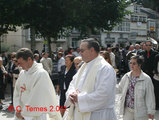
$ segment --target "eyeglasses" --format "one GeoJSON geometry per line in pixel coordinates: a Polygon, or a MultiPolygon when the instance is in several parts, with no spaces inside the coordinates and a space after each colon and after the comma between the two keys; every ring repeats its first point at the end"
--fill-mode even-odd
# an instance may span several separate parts
{"type": "Polygon", "coordinates": [[[78,65],[80,63],[75,63],[73,64],[78,65]]]}
{"type": "Polygon", "coordinates": [[[147,45],[145,46],[153,46],[151,45],[145,44],[147,45]]]}
{"type": "Polygon", "coordinates": [[[80,49],[81,54],[82,53],[88,49],[80,49]]]}
{"type": "Polygon", "coordinates": [[[129,64],[136,65],[138,64],[134,62],[129,62],[129,64]]]}

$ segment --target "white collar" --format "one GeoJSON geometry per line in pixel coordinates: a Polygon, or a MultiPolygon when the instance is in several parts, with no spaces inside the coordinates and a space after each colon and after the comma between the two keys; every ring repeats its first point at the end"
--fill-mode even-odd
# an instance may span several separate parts
{"type": "Polygon", "coordinates": [[[97,57],[87,63],[86,62],[87,66],[93,65],[91,64],[94,64],[94,61],[99,57],[101,56],[98,55],[97,57]]]}

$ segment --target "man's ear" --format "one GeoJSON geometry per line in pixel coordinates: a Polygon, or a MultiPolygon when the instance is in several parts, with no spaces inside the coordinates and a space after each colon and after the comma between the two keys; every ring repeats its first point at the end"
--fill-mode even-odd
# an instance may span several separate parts
{"type": "Polygon", "coordinates": [[[28,57],[28,61],[32,61],[31,57],[28,57]]]}
{"type": "Polygon", "coordinates": [[[93,47],[90,48],[91,52],[95,51],[93,47]]]}

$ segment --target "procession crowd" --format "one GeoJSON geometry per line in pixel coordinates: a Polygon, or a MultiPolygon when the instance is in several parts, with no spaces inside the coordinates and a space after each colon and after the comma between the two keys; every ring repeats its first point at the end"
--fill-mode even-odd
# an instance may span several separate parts
{"type": "Polygon", "coordinates": [[[33,51],[27,48],[22,48],[15,52],[5,55],[7,54],[3,52],[0,56],[0,109],[4,108],[1,100],[5,99],[5,91],[9,85],[11,89],[11,102],[10,104],[19,109],[15,111],[15,119],[18,120],[77,120],[117,120],[114,108],[115,102],[115,95],[119,93],[121,94],[120,105],[120,114],[123,115],[123,120],[144,120],[153,119],[156,110],[159,110],[159,53],[157,48],[155,48],[152,42],[148,40],[139,44],[130,45],[123,48],[118,45],[115,47],[110,47],[104,48],[100,47],[98,40],[94,38],[83,39],[79,48],[69,48],[65,51],[60,47],[56,53],[49,54],[48,52],[43,50],[41,53],[37,50],[33,51]],[[56,100],[56,94],[60,95],[59,106],[56,100]],[[30,111],[29,108],[33,108],[35,109],[30,111]],[[57,65],[57,69],[55,69],[55,65],[57,65]],[[119,80],[117,85],[117,77],[119,80]],[[43,107],[43,111],[39,109],[43,107]]]}

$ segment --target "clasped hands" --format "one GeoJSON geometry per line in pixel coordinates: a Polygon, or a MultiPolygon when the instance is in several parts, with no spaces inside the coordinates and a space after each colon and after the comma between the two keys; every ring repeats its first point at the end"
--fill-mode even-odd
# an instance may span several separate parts
{"type": "Polygon", "coordinates": [[[149,119],[154,120],[154,115],[150,114],[148,114],[149,119]]]}
{"type": "Polygon", "coordinates": [[[78,103],[78,98],[79,90],[76,90],[76,91],[69,95],[69,97],[71,101],[73,104],[78,103]]]}
{"type": "Polygon", "coordinates": [[[16,113],[16,117],[20,119],[21,120],[25,120],[23,116],[20,114],[22,113],[17,111],[16,113]]]}

